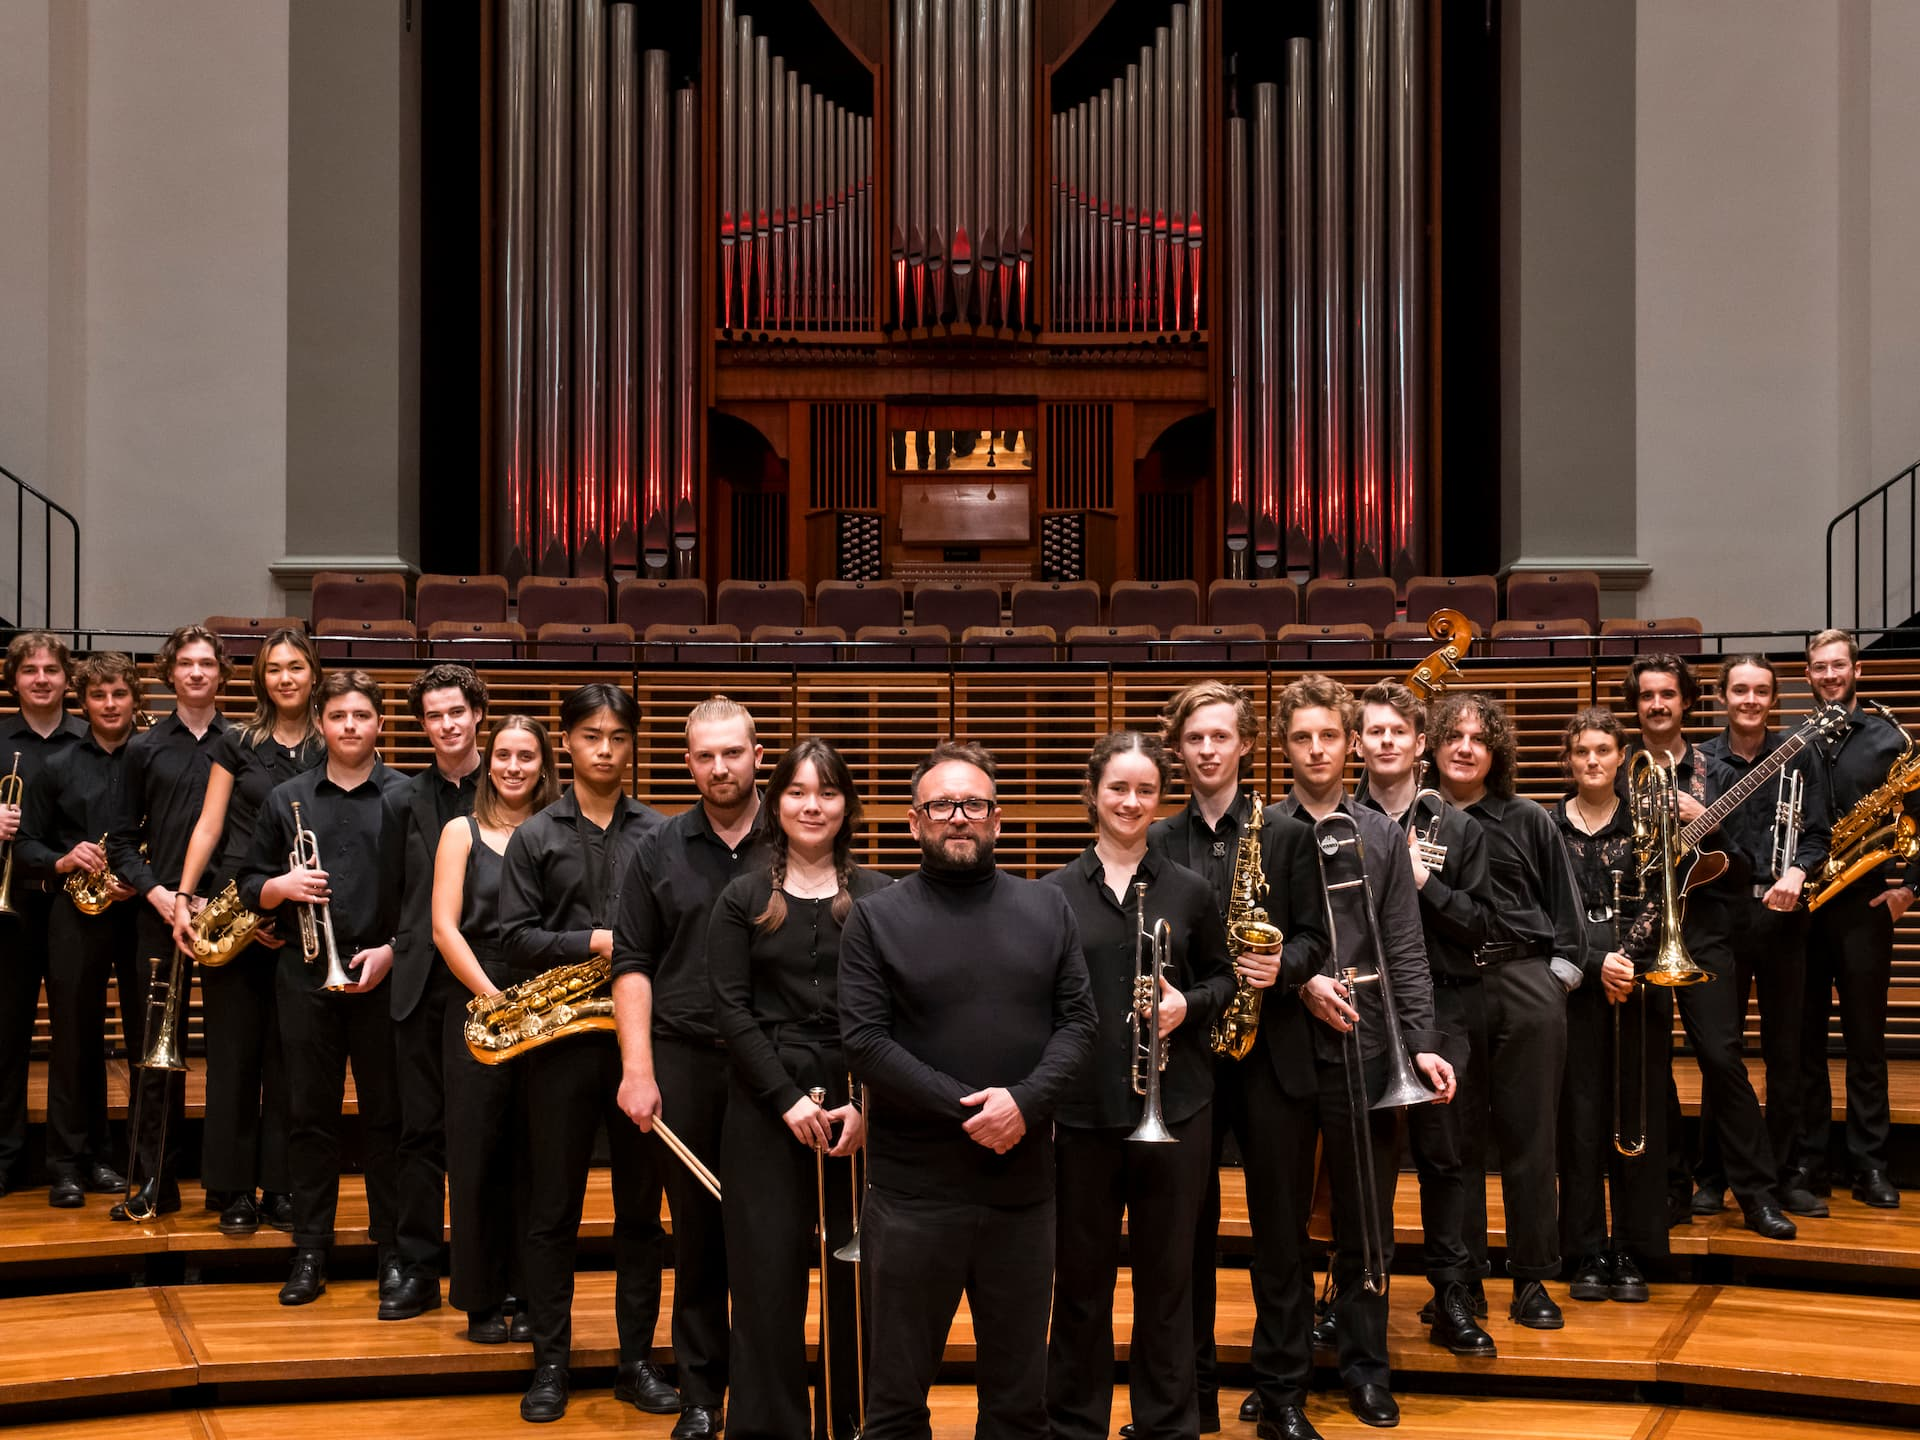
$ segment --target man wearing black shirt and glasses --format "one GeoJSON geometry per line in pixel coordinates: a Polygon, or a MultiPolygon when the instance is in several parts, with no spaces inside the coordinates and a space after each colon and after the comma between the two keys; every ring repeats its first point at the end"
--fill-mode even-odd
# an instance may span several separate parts
{"type": "Polygon", "coordinates": [[[1075,921],[1059,888],[1004,875],[992,858],[1000,826],[992,755],[977,745],[946,742],[914,770],[910,824],[924,856],[919,871],[855,904],[840,948],[841,1033],[850,1065],[869,1090],[871,1188],[862,1220],[862,1251],[871,1297],[867,1440],[912,1440],[928,1433],[927,1398],[962,1291],[966,1292],[974,1325],[980,1440],[1045,1437],[1046,1342],[1054,1244],[1052,1111],[1092,1048],[1096,1017],[1075,921]]]}
{"type": "MultiPolygon", "coordinates": [[[[680,1397],[648,1361],[661,1299],[660,1148],[632,1125],[615,1103],[620,1074],[619,1042],[604,1033],[563,1037],[509,1063],[523,1065],[530,1127],[527,1233],[523,1255],[536,1373],[520,1407],[523,1420],[557,1421],[567,1410],[575,1256],[595,1130],[603,1120],[609,1137],[615,1217],[615,1319],[621,1355],[615,1396],[651,1414],[677,1412],[680,1397]]],[[[516,971],[540,973],[613,955],[613,922],[641,840],[662,823],[656,812],[624,795],[639,714],[627,691],[598,682],[571,692],[558,714],[562,741],[571,763],[572,784],[559,800],[515,829],[505,853],[499,901],[500,944],[516,971]]]]}
{"type": "MultiPolygon", "coordinates": [[[[742,705],[716,695],[692,709],[686,723],[687,761],[701,802],[659,827],[636,851],[621,891],[613,947],[614,995],[622,1058],[621,1109],[644,1130],[663,1110],[676,1135],[709,1166],[720,1156],[730,1076],[726,1052],[715,1022],[705,941],[714,904],[731,879],[762,859],[758,842],[761,807],[755,781],[763,756],[752,717],[742,705]]],[[[672,1440],[704,1440],[720,1430],[729,1348],[726,1257],[721,1207],[684,1165],[670,1164],[665,1177],[674,1235],[675,1281],[672,1338],[683,1409],[672,1440]]]]}
{"type": "Polygon", "coordinates": [[[341,1109],[346,1071],[351,1060],[364,1144],[369,1234],[381,1248],[381,1299],[400,1284],[393,1251],[397,1206],[396,1148],[400,1121],[394,1079],[393,1031],[387,996],[379,990],[393,963],[392,939],[399,910],[403,839],[392,803],[407,781],[378,758],[382,700],[378,684],[362,670],[330,674],[316,692],[327,762],[275,787],[260,814],[238,884],[242,904],[264,914],[293,903],[313,906],[322,952],[310,963],[297,943],[278,951],[276,987],[290,1093],[289,1163],[293,1187],[295,1258],[278,1300],[285,1306],[310,1304],[326,1289],[326,1260],[334,1235],[340,1172],[341,1109]],[[324,988],[330,957],[324,916],[330,919],[332,948],[353,983],[337,993],[324,988]],[[310,833],[318,864],[288,866],[297,845],[296,829],[310,833]]]}

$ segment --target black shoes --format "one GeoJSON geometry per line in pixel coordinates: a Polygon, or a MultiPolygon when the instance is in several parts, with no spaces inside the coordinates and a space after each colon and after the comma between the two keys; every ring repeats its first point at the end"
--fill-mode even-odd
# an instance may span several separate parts
{"type": "Polygon", "coordinates": [[[1450,1283],[1444,1287],[1430,1307],[1432,1314],[1429,1340],[1456,1355],[1492,1357],[1498,1353],[1493,1338],[1476,1322],[1469,1290],[1461,1283],[1450,1283]]]}
{"type": "Polygon", "coordinates": [[[1605,1301],[1609,1296],[1612,1279],[1607,1255],[1592,1254],[1581,1260],[1569,1278],[1568,1291],[1571,1299],[1578,1301],[1605,1301]]]}
{"type": "Polygon", "coordinates": [[[1745,1220],[1746,1226],[1763,1237],[1774,1240],[1793,1240],[1797,1234],[1797,1228],[1792,1220],[1788,1219],[1777,1205],[1769,1201],[1762,1201],[1754,1205],[1746,1211],[1745,1220]]]}
{"type": "Polygon", "coordinates": [[[523,1308],[513,1312],[509,1328],[509,1337],[512,1343],[531,1343],[531,1328],[529,1315],[523,1308]]]}
{"type": "Polygon", "coordinates": [[[1709,1216],[1719,1213],[1725,1209],[1726,1193],[1724,1186],[1712,1185],[1701,1185],[1694,1191],[1690,1206],[1691,1214],[1698,1216],[1709,1216]]]}
{"type": "Polygon", "coordinates": [[[487,1345],[505,1344],[508,1339],[508,1325],[500,1306],[485,1310],[469,1311],[466,1338],[471,1343],[487,1345]]]}
{"type": "MultiPolygon", "coordinates": [[[[1481,1320],[1487,1319],[1489,1311],[1483,1280],[1475,1279],[1462,1284],[1466,1291],[1472,1317],[1481,1320]]],[[[1429,1299],[1422,1307],[1418,1314],[1419,1323],[1430,1325],[1435,1321],[1435,1300],[1429,1299]]]]}
{"type": "Polygon", "coordinates": [[[1324,1440],[1308,1420],[1301,1407],[1292,1405],[1281,1408],[1277,1415],[1261,1415],[1256,1433],[1259,1440],[1324,1440]]]}
{"type": "Polygon", "coordinates": [[[290,1194],[283,1192],[272,1192],[262,1191],[257,1207],[262,1221],[271,1228],[284,1233],[292,1233],[294,1229],[294,1212],[290,1194]]]}
{"type": "Polygon", "coordinates": [[[1611,1277],[1606,1297],[1616,1302],[1639,1303],[1649,1300],[1649,1291],[1647,1281],[1632,1256],[1624,1252],[1615,1252],[1609,1256],[1611,1277]]]}
{"type": "Polygon", "coordinates": [[[1827,1218],[1831,1211],[1821,1192],[1827,1187],[1818,1185],[1804,1169],[1793,1169],[1785,1173],[1780,1182],[1783,1209],[1790,1214],[1818,1218],[1827,1218]]]}
{"type": "Polygon", "coordinates": [[[311,1303],[326,1291],[325,1251],[318,1249],[301,1249],[296,1252],[290,1274],[278,1293],[279,1303],[284,1306],[297,1306],[311,1303]]]}
{"type": "Polygon", "coordinates": [[[1516,1280],[1514,1284],[1514,1297],[1510,1305],[1510,1319],[1523,1327],[1541,1330],[1556,1330],[1564,1327],[1564,1317],[1561,1310],[1548,1294],[1542,1282],[1538,1280],[1516,1280]]]}
{"type": "Polygon", "coordinates": [[[1325,1312],[1317,1315],[1311,1333],[1311,1344],[1316,1349],[1337,1349],[1338,1343],[1337,1325],[1333,1310],[1329,1307],[1325,1312]]]}
{"type": "Polygon", "coordinates": [[[520,1415],[524,1422],[545,1423],[559,1420],[565,1415],[569,1398],[568,1369],[562,1365],[542,1365],[536,1369],[532,1383],[520,1402],[520,1415]]]}
{"type": "Polygon", "coordinates": [[[620,1366],[613,1393],[615,1399],[631,1404],[643,1413],[663,1415],[681,1412],[682,1406],[680,1394],[651,1362],[642,1361],[620,1366]]]}
{"type": "Polygon", "coordinates": [[[85,1207],[85,1193],[81,1180],[77,1175],[68,1174],[56,1177],[49,1186],[48,1203],[51,1208],[73,1209],[85,1207]]]}
{"type": "Polygon", "coordinates": [[[1866,1170],[1855,1175],[1851,1190],[1854,1199],[1875,1208],[1892,1209],[1899,1208],[1901,1197],[1884,1170],[1866,1170]]]}
{"type": "Polygon", "coordinates": [[[377,1311],[377,1319],[383,1321],[405,1320],[439,1308],[442,1302],[438,1278],[421,1275],[404,1275],[390,1290],[385,1286],[383,1274],[382,1292],[377,1311]]]}
{"type": "Polygon", "coordinates": [[[681,1410],[679,1419],[670,1432],[670,1440],[710,1440],[721,1433],[723,1428],[722,1413],[718,1406],[685,1405],[681,1410]]]}
{"type": "Polygon", "coordinates": [[[256,1233],[260,1224],[260,1216],[251,1192],[241,1192],[221,1211],[217,1227],[223,1235],[242,1236],[256,1233]]]}
{"type": "Polygon", "coordinates": [[[1262,1406],[1258,1393],[1254,1392],[1248,1395],[1241,1405],[1237,1416],[1241,1423],[1256,1424],[1262,1419],[1262,1406]]]}
{"type": "Polygon", "coordinates": [[[127,1187],[126,1177],[104,1162],[94,1161],[88,1166],[84,1179],[84,1186],[89,1193],[102,1194],[125,1194],[127,1187]]]}
{"type": "Polygon", "coordinates": [[[1348,1394],[1350,1406],[1355,1416],[1365,1425],[1378,1428],[1390,1428],[1398,1425],[1400,1418],[1399,1406],[1385,1385],[1363,1384],[1349,1388],[1348,1394]]]}
{"type": "MultiPolygon", "coordinates": [[[[178,1212],[181,1207],[181,1195],[176,1183],[169,1181],[162,1184],[159,1191],[156,1209],[156,1217],[178,1212]]],[[[127,1212],[127,1202],[123,1200],[113,1206],[109,1212],[109,1219],[116,1222],[130,1222],[132,1218],[127,1212]]]]}
{"type": "Polygon", "coordinates": [[[379,1253],[377,1297],[383,1304],[399,1290],[405,1278],[404,1264],[396,1254],[384,1249],[379,1253]]]}

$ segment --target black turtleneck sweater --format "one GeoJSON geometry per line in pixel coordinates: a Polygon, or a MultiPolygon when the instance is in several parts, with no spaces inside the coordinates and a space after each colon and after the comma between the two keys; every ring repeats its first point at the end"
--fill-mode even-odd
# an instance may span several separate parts
{"type": "Polygon", "coordinates": [[[875,1185],[899,1193],[1009,1206],[1037,1203],[1052,1194],[1052,1113],[1092,1049],[1096,1015],[1074,916],[1060,888],[1007,875],[991,865],[966,873],[920,871],[854,904],[841,944],[839,995],[842,1036],[848,1063],[869,1088],[869,1147],[875,1185]],[[960,1104],[960,1097],[995,1085],[1009,1090],[1027,1125],[1025,1137],[1003,1156],[974,1141],[961,1127],[979,1110],[960,1104]]]}

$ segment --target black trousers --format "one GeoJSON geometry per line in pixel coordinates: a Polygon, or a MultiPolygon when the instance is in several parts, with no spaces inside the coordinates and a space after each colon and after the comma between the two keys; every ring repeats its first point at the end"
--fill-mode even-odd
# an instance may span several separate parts
{"type": "Polygon", "coordinates": [[[1826,1176],[1831,1139],[1832,1086],[1827,1066],[1828,1025],[1836,995],[1846,1059],[1845,1159],[1851,1172],[1888,1169],[1891,1129],[1886,1038],[1894,922],[1886,906],[1868,903],[1879,887],[1870,876],[1813,915],[1807,946],[1801,1048],[1801,1120],[1792,1163],[1818,1179],[1826,1176]]]}
{"type": "Polygon", "coordinates": [[[1015,1208],[895,1193],[873,1186],[862,1219],[863,1268],[868,1272],[871,1348],[867,1440],[930,1440],[928,1395],[942,1361],[946,1339],[963,1293],[968,1301],[976,1338],[975,1382],[979,1406],[974,1440],[1041,1440],[1048,1434],[1045,1401],[1048,1310],[1053,1278],[1055,1228],[1053,1199],[1015,1208]]]}
{"type": "Polygon", "coordinates": [[[1191,1291],[1194,1221],[1206,1182],[1211,1116],[1206,1108],[1169,1128],[1177,1144],[1133,1144],[1124,1130],[1056,1129],[1056,1266],[1051,1338],[1047,1358],[1046,1408],[1052,1440],[1104,1440],[1111,1432],[1115,1340],[1114,1297],[1125,1214],[1133,1299],[1128,1374],[1132,1421],[1138,1440],[1188,1440],[1199,1432],[1193,1370],[1191,1291]]]}
{"type": "MultiPolygon", "coordinates": [[[[1761,1050],[1766,1074],[1765,1126],[1773,1159],[1781,1171],[1786,1170],[1800,1125],[1802,1010],[1805,1000],[1806,939],[1810,917],[1804,909],[1786,913],[1770,911],[1757,900],[1743,899],[1727,908],[1734,968],[1730,983],[1743,1039],[1748,996],[1757,992],[1761,1050]]],[[[1709,1102],[1703,1098],[1701,1117],[1701,1153],[1693,1174],[1700,1185],[1716,1190],[1726,1188],[1726,1171],[1709,1102]]]]}
{"type": "MultiPolygon", "coordinates": [[[[1387,1296],[1367,1294],[1363,1284],[1362,1198],[1358,1151],[1344,1065],[1317,1061],[1318,1093],[1305,1099],[1287,1096],[1265,1062],[1246,1066],[1248,1110],[1259,1119],[1250,1132],[1245,1171],[1255,1250],[1251,1272],[1255,1312],[1252,1365],[1256,1388],[1267,1414],[1304,1404],[1312,1358],[1314,1248],[1308,1237],[1314,1182],[1314,1140],[1319,1135],[1330,1181],[1336,1235],[1332,1265],[1341,1377],[1348,1386],[1388,1383],[1387,1296]]],[[[1396,1111],[1368,1111],[1361,1122],[1375,1177],[1373,1220],[1382,1248],[1377,1260],[1383,1276],[1392,1267],[1393,1205],[1398,1152],[1396,1111]]],[[[1361,1077],[1370,1093],[1381,1088],[1377,1062],[1361,1077]]]]}
{"type": "Polygon", "coordinates": [[[1218,1368],[1214,1334],[1217,1302],[1217,1242],[1221,1205],[1219,1174],[1226,1140],[1230,1133],[1244,1158],[1248,1132],[1244,1072],[1253,1062],[1219,1058],[1214,1063],[1214,1093],[1211,1110],[1209,1163],[1197,1213],[1191,1255],[1191,1307],[1195,1363],[1195,1385],[1201,1409],[1209,1409],[1218,1393],[1218,1368]]]}
{"type": "Polygon", "coordinates": [[[280,1028],[277,977],[282,952],[255,945],[243,950],[230,964],[214,968],[199,967],[206,1037],[207,1092],[201,1164],[203,1183],[209,1192],[291,1191],[289,1085],[280,1028]]]}
{"type": "MultiPolygon", "coordinates": [[[[825,1427],[824,1398],[817,1393],[809,1403],[808,1326],[808,1281],[819,1261],[817,1228],[820,1205],[816,1152],[796,1141],[779,1115],[735,1080],[727,1104],[718,1166],[726,1196],[723,1212],[726,1249],[733,1299],[726,1426],[732,1440],[808,1440],[812,1436],[855,1434],[859,1416],[854,1287],[859,1277],[852,1265],[829,1257],[827,1282],[835,1416],[831,1433],[825,1427]]],[[[844,1244],[852,1232],[851,1163],[830,1157],[824,1161],[828,1252],[844,1244]]],[[[845,1078],[829,1090],[829,1108],[845,1103],[845,1078]]]]}
{"type": "Polygon", "coordinates": [[[107,1119],[105,1021],[108,977],[116,981],[130,1054],[137,1055],[144,983],[134,957],[135,913],[128,903],[115,904],[97,916],[84,916],[62,896],[49,915],[46,990],[51,1032],[44,1158],[53,1176],[80,1176],[90,1162],[120,1163],[122,1157],[113,1153],[107,1119]]]}
{"type": "Polygon", "coordinates": [[[617,1039],[609,1034],[589,1034],[550,1043],[509,1064],[524,1068],[524,1098],[528,1117],[530,1178],[526,1239],[522,1256],[536,1365],[568,1364],[578,1234],[595,1132],[603,1120],[607,1127],[615,1204],[616,1326],[622,1364],[643,1361],[650,1355],[661,1299],[660,1143],[636,1128],[616,1104],[621,1070],[617,1039]]]}
{"type": "MultiPolygon", "coordinates": [[[[1478,1146],[1466,1146],[1458,1106],[1427,1103],[1407,1108],[1410,1147],[1419,1182],[1425,1272],[1437,1295],[1448,1283],[1465,1283],[1481,1276],[1475,1256],[1485,1257],[1485,1178],[1478,1146]],[[1468,1242],[1469,1194],[1477,1195],[1482,1225],[1475,1245],[1468,1242]]],[[[1435,1027],[1444,1034],[1443,1051],[1461,1085],[1470,1072],[1486,1065],[1486,1022],[1482,979],[1434,976],[1435,1027]]]]}
{"type": "MultiPolygon", "coordinates": [[[[469,1313],[496,1309],[509,1294],[525,1294],[521,1251],[528,1215],[532,1167],[527,1161],[530,1148],[523,1105],[523,1084],[531,1058],[488,1066],[475,1059],[465,1043],[465,1005],[443,1006],[443,1073],[446,1078],[446,1151],[451,1239],[449,1304],[469,1313]]],[[[658,1213],[657,1185],[653,1210],[658,1213]]]]}
{"type": "MultiPolygon", "coordinates": [[[[1542,959],[1524,959],[1488,967],[1481,985],[1486,1024],[1485,1064],[1472,1064],[1456,1096],[1464,1164],[1485,1173],[1490,1155],[1497,1155],[1505,1212],[1508,1274],[1517,1279],[1547,1279],[1560,1273],[1556,1183],[1557,1153],[1556,1125],[1567,1044],[1567,994],[1542,959]]],[[[1465,1231],[1479,1275],[1487,1275],[1485,1185],[1467,1190],[1465,1231]]]]}
{"type": "MultiPolygon", "coordinates": [[[[675,1281],[672,1330],[677,1376],[685,1405],[719,1406],[728,1384],[728,1264],[721,1206],[683,1164],[668,1156],[664,1175],[672,1222],[675,1281]]],[[[714,1043],[687,1040],[655,1032],[655,1066],[663,1113],[679,1139],[711,1169],[721,1151],[731,1081],[725,1051],[714,1043]]]]}
{"type": "Polygon", "coordinates": [[[1743,1059],[1744,996],[1737,992],[1726,904],[1697,895],[1689,900],[1681,934],[1694,963],[1714,975],[1715,980],[1679,988],[1676,1001],[1684,1030],[1703,1077],[1703,1115],[1709,1112],[1731,1189],[1745,1211],[1763,1203],[1778,1205],[1777,1169],[1760,1106],[1743,1059]]]}
{"type": "MultiPolygon", "coordinates": [[[[184,1072],[137,1068],[131,1068],[129,1125],[138,1124],[130,1143],[132,1162],[128,1180],[138,1184],[154,1176],[178,1177],[180,1142],[185,1123],[184,1072]],[[166,1112],[164,1149],[160,1144],[161,1111],[166,1112]]],[[[144,1045],[150,991],[155,987],[151,959],[162,959],[157,985],[166,985],[174,968],[175,945],[170,924],[162,920],[143,896],[127,903],[135,906],[135,963],[140,990],[138,1031],[143,1045],[135,1046],[129,1061],[137,1060],[144,1045]]],[[[180,998],[180,1042],[184,1048],[187,1008],[195,967],[185,961],[177,967],[184,993],[180,998]]]]}
{"type": "Polygon", "coordinates": [[[341,1167],[342,1105],[347,1067],[352,1063],[361,1131],[371,1239],[384,1248],[394,1243],[398,1204],[395,1156],[400,1115],[394,1092],[392,1026],[387,995],[380,987],[366,994],[339,994],[317,989],[317,967],[307,967],[295,945],[281,951],[277,976],[277,996],[290,1090],[291,1131],[289,1153],[295,1226],[293,1239],[297,1248],[325,1248],[333,1242],[341,1167]]]}
{"type": "Polygon", "coordinates": [[[395,1062],[401,1120],[397,1155],[399,1194],[397,1249],[409,1275],[436,1280],[446,1269],[447,1255],[443,1240],[447,1198],[446,1095],[444,1077],[444,1029],[449,1006],[464,1017],[464,1003],[469,993],[435,955],[433,970],[416,1005],[406,1018],[394,1022],[395,1062]]]}
{"type": "Polygon", "coordinates": [[[1568,997],[1568,1045],[1559,1121],[1560,1186],[1558,1214],[1563,1252],[1577,1259],[1615,1249],[1643,1259],[1668,1254],[1666,1080],[1671,1071],[1672,998],[1669,989],[1641,984],[1623,1006],[1610,1005],[1602,988],[1591,978],[1568,997]],[[1617,1086],[1620,1135],[1629,1143],[1642,1134],[1645,1153],[1631,1158],[1621,1154],[1614,1143],[1617,1086]],[[1620,1073],[1615,1068],[1616,1014],[1619,1026],[1620,1073]]]}
{"type": "Polygon", "coordinates": [[[25,1175],[16,1173],[26,1143],[28,1079],[31,1041],[47,962],[48,920],[53,896],[20,883],[15,886],[11,899],[16,914],[0,917],[0,1186],[24,1183],[25,1175]]]}

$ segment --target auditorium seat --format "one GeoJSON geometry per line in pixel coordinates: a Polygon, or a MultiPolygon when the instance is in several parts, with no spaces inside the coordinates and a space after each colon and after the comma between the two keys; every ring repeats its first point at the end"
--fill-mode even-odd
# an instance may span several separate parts
{"type": "Polygon", "coordinates": [[[631,578],[620,582],[616,595],[614,620],[629,625],[640,635],[654,624],[702,625],[708,622],[706,581],[697,578],[669,579],[631,578]]]}
{"type": "Polygon", "coordinates": [[[517,619],[530,634],[536,634],[546,624],[603,625],[609,622],[607,582],[600,577],[551,577],[530,575],[520,580],[517,619]]]}
{"type": "Polygon", "coordinates": [[[1442,643],[1429,635],[1424,621],[1405,620],[1392,622],[1383,633],[1385,659],[1394,660],[1419,660],[1438,649],[1442,643]]]}
{"type": "Polygon", "coordinates": [[[1488,635],[1498,618],[1499,591],[1497,579],[1490,575],[1416,576],[1409,581],[1406,594],[1405,613],[1408,621],[1416,621],[1424,627],[1425,620],[1438,609],[1448,608],[1458,610],[1474,622],[1480,635],[1488,635]]]}
{"type": "Polygon", "coordinates": [[[1094,580],[1075,581],[1015,581],[1011,588],[1011,622],[1013,627],[1048,626],[1059,636],[1078,626],[1098,626],[1101,622],[1100,586],[1094,580]]]}
{"type": "Polygon", "coordinates": [[[864,644],[859,648],[850,648],[842,652],[847,660],[860,663],[946,663],[952,638],[944,625],[913,625],[909,626],[863,626],[855,632],[853,639],[864,644]],[[879,644],[886,641],[898,641],[898,644],[879,644]]]}
{"type": "Polygon", "coordinates": [[[1298,587],[1286,579],[1257,580],[1217,579],[1209,585],[1206,620],[1209,625],[1257,624],[1265,636],[1272,637],[1281,627],[1299,622],[1300,598],[1298,587]]]}
{"type": "Polygon", "coordinates": [[[228,657],[234,661],[251,660],[265,637],[275,631],[283,628],[306,632],[306,622],[297,617],[285,616],[266,617],[208,616],[203,627],[221,638],[228,657]]]}
{"type": "Polygon", "coordinates": [[[1198,583],[1192,580],[1168,581],[1117,581],[1110,587],[1108,623],[1114,626],[1151,625],[1163,635],[1180,626],[1196,624],[1200,621],[1200,593],[1198,583]]]}
{"type": "Polygon", "coordinates": [[[744,636],[763,625],[794,627],[806,624],[806,589],[799,581],[767,581],[727,580],[721,582],[717,591],[714,612],[715,623],[734,625],[744,636]]]}
{"type": "Polygon", "coordinates": [[[366,619],[351,621],[322,621],[315,626],[315,640],[318,653],[323,662],[343,660],[377,664],[402,664],[418,657],[418,635],[413,622],[403,619],[366,619]]]}
{"type": "Polygon", "coordinates": [[[960,659],[973,661],[988,660],[1018,663],[1048,663],[1056,658],[1057,634],[1050,626],[972,626],[962,634],[960,659]]]}
{"type": "Polygon", "coordinates": [[[822,580],[816,585],[814,595],[815,625],[838,626],[849,634],[868,626],[900,626],[904,620],[905,602],[903,584],[892,580],[822,580]]]}
{"type": "Polygon", "coordinates": [[[698,625],[654,624],[643,632],[642,664],[663,665],[683,661],[695,663],[736,663],[741,659],[740,633],[738,627],[730,624],[704,624],[698,625]]]}
{"type": "Polygon", "coordinates": [[[1282,627],[1277,636],[1276,659],[1282,663],[1319,662],[1370,659],[1373,653],[1374,630],[1366,624],[1353,622],[1336,624],[1298,624],[1282,627]]]}
{"type": "Polygon", "coordinates": [[[315,573],[312,578],[310,614],[318,620],[343,621],[405,619],[407,615],[407,589],[405,576],[392,572],[357,572],[330,571],[315,573]]]}
{"type": "Polygon", "coordinates": [[[1601,655],[1627,655],[1651,653],[1700,654],[1704,649],[1702,623],[1695,617],[1673,617],[1661,619],[1609,619],[1602,623],[1598,648],[1601,655]]]}
{"type": "Polygon", "coordinates": [[[462,621],[486,623],[505,622],[508,611],[508,583],[503,575],[478,575],[474,576],[430,574],[420,576],[415,593],[415,623],[424,633],[439,621],[462,621]]]}
{"type": "Polygon", "coordinates": [[[1001,593],[996,586],[955,582],[920,584],[913,592],[913,624],[918,625],[940,625],[947,629],[950,635],[963,635],[970,628],[992,628],[999,625],[1001,618],[1001,593]]]}
{"type": "Polygon", "coordinates": [[[1522,572],[1511,574],[1507,578],[1505,618],[1511,621],[1578,619],[1586,622],[1590,634],[1599,628],[1599,577],[1594,571],[1559,571],[1555,572],[1522,572]]]}
{"type": "Polygon", "coordinates": [[[634,630],[625,623],[574,624],[549,620],[536,631],[537,657],[545,662],[576,661],[631,663],[633,658],[634,630]]]}
{"type": "Polygon", "coordinates": [[[1548,656],[1560,658],[1587,658],[1592,650],[1592,628],[1584,619],[1564,617],[1555,619],[1517,620],[1509,619],[1495,623],[1488,649],[1490,655],[1500,657],[1548,656]]]}
{"type": "Polygon", "coordinates": [[[518,622],[501,620],[493,622],[442,620],[425,627],[428,657],[435,659],[458,660],[464,662],[510,660],[525,655],[526,631],[518,622]]]}
{"type": "Polygon", "coordinates": [[[798,626],[760,625],[753,630],[750,637],[757,660],[796,665],[830,665],[835,658],[837,647],[848,639],[845,630],[837,626],[798,626]]]}
{"type": "Polygon", "coordinates": [[[1267,635],[1258,624],[1216,625],[1195,624],[1174,627],[1165,638],[1180,644],[1156,646],[1159,657],[1178,664],[1197,665],[1227,662],[1256,662],[1265,659],[1267,635]]]}
{"type": "Polygon", "coordinates": [[[1152,659],[1152,647],[1160,638],[1159,630],[1149,623],[1121,626],[1076,626],[1067,631],[1065,637],[1067,659],[1075,661],[1095,661],[1124,664],[1140,663],[1152,659]]]}
{"type": "Polygon", "coordinates": [[[1364,579],[1317,578],[1309,581],[1305,590],[1304,622],[1313,625],[1365,624],[1377,635],[1396,619],[1397,606],[1395,581],[1383,576],[1364,579]]]}

